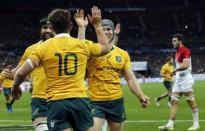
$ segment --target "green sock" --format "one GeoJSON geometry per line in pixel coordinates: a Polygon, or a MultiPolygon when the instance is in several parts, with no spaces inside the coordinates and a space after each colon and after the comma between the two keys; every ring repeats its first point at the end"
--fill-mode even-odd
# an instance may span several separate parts
{"type": "Polygon", "coordinates": [[[9,110],[10,103],[6,103],[7,110],[8,108],[9,110]]]}

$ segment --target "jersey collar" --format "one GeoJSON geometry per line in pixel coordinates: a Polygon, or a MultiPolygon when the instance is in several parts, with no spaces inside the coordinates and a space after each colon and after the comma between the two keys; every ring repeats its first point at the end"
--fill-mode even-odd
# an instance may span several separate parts
{"type": "Polygon", "coordinates": [[[54,37],[69,37],[71,36],[67,33],[61,33],[59,34],[58,34],[54,37]]]}

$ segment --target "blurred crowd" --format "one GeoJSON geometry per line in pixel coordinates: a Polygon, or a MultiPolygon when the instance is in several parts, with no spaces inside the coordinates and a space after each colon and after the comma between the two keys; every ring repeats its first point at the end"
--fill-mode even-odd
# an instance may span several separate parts
{"type": "MultiPolygon", "coordinates": [[[[161,8],[155,8],[159,5],[156,3],[151,3],[152,7],[143,0],[137,0],[138,6],[134,0],[128,0],[130,1],[123,4],[119,1],[110,0],[111,3],[99,1],[101,4],[98,3],[102,8],[103,17],[113,20],[115,24],[120,23],[122,27],[118,46],[126,50],[130,55],[132,61],[139,61],[143,60],[148,61],[149,67],[158,72],[165,61],[165,57],[171,54],[173,57],[175,51],[172,47],[171,42],[172,35],[176,33],[182,33],[185,38],[185,45],[190,48],[193,56],[192,58],[193,72],[196,73],[201,73],[205,72],[205,61],[202,59],[205,54],[205,12],[199,8],[191,8],[191,10],[189,5],[195,5],[194,0],[188,0],[178,1],[179,3],[171,1],[161,2],[161,8]],[[175,5],[182,5],[188,7],[178,11],[178,6],[175,5]],[[170,8],[163,9],[163,6],[172,5],[170,8]],[[127,10],[129,6],[130,10],[127,10]]],[[[31,7],[31,5],[24,6],[21,10],[20,8],[14,13],[11,2],[10,12],[5,12],[6,8],[1,7],[0,20],[0,64],[2,68],[8,63],[12,63],[12,65],[16,65],[25,49],[28,46],[39,41],[39,21],[41,18],[46,16],[46,11],[42,10],[40,12],[35,9],[35,5],[31,7]],[[22,13],[22,10],[24,9],[28,11],[22,13]]],[[[85,3],[90,6],[84,6],[84,1],[79,2],[72,0],[63,5],[70,8],[73,15],[76,7],[87,8],[92,5],[92,2],[85,3]]],[[[86,33],[86,38],[92,40],[96,41],[96,36],[93,27],[89,26],[86,33]]],[[[71,35],[76,38],[77,35],[77,27],[74,21],[73,22],[74,26],[71,35]]],[[[62,2],[56,5],[60,6],[66,0],[59,0],[62,2]]],[[[44,1],[40,4],[47,3],[44,1]]],[[[60,2],[55,0],[52,2],[60,2]]],[[[51,5],[47,10],[52,7],[51,5]]]]}

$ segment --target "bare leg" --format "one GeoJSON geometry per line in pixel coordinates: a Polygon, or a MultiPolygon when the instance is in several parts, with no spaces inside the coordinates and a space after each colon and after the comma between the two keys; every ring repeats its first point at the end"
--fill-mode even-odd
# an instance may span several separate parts
{"type": "Polygon", "coordinates": [[[123,131],[123,123],[115,122],[108,120],[107,120],[109,127],[110,131],[123,131]]]}
{"type": "Polygon", "coordinates": [[[194,96],[193,92],[187,92],[183,94],[186,96],[187,102],[192,111],[193,121],[193,128],[199,128],[199,123],[198,112],[198,108],[196,102],[194,98],[194,96]]]}
{"type": "Polygon", "coordinates": [[[105,121],[105,119],[100,118],[96,117],[92,118],[94,119],[94,125],[90,128],[86,131],[102,131],[102,127],[105,121]]]}

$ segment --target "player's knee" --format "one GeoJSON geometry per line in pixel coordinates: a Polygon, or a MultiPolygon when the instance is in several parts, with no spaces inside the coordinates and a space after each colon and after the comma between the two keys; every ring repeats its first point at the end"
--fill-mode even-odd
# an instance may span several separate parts
{"type": "Polygon", "coordinates": [[[186,96],[186,100],[189,102],[190,101],[195,101],[194,95],[190,95],[192,96],[186,96]]]}
{"type": "Polygon", "coordinates": [[[172,103],[176,101],[179,101],[180,100],[180,96],[175,94],[172,94],[171,97],[171,101],[172,103]]]}
{"type": "Polygon", "coordinates": [[[47,122],[44,122],[40,123],[36,126],[35,127],[35,131],[48,131],[48,129],[47,122]]]}

